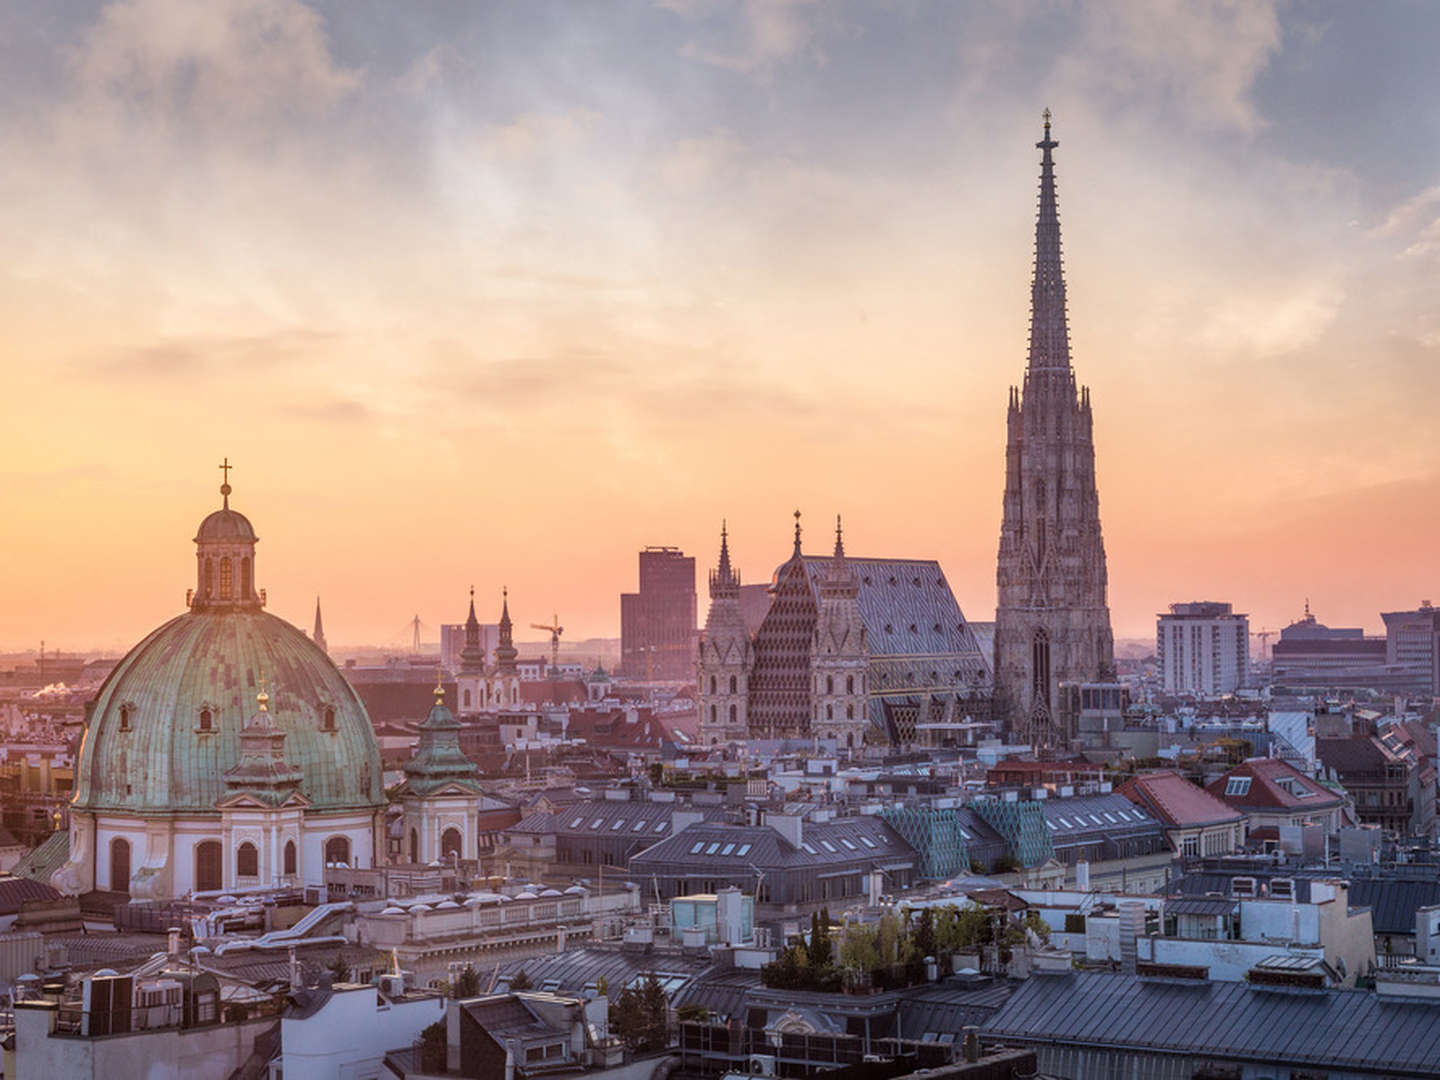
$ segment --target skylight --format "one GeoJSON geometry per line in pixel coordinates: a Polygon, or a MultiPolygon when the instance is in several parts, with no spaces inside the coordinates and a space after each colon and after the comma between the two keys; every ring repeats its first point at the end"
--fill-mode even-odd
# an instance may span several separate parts
{"type": "Polygon", "coordinates": [[[736,857],[743,857],[747,855],[751,849],[752,845],[749,843],[745,843],[740,845],[736,853],[736,857]]]}
{"type": "Polygon", "coordinates": [[[731,855],[736,846],[735,842],[731,842],[725,844],[719,853],[723,856],[727,856],[731,855]]]}
{"type": "Polygon", "coordinates": [[[583,816],[577,816],[572,821],[569,827],[573,829],[581,827],[583,820],[583,816]]]}
{"type": "Polygon", "coordinates": [[[665,831],[669,824],[666,820],[662,820],[657,823],[652,831],[655,833],[659,833],[665,831]]]}
{"type": "Polygon", "coordinates": [[[822,839],[820,842],[822,847],[830,853],[838,853],[838,849],[835,848],[834,845],[827,840],[822,839]]]}
{"type": "Polygon", "coordinates": [[[1102,812],[1103,816],[1111,823],[1118,823],[1117,819],[1109,812],[1102,812]]]}
{"type": "Polygon", "coordinates": [[[817,853],[813,846],[808,842],[802,842],[801,846],[803,850],[812,855],[816,855],[817,853]]]}
{"type": "Polygon", "coordinates": [[[591,821],[590,828],[592,831],[597,830],[603,825],[603,818],[596,818],[591,821]]]}
{"type": "Polygon", "coordinates": [[[1056,817],[1060,825],[1065,828],[1068,829],[1073,827],[1067,819],[1063,817],[1056,817]]]}
{"type": "Polygon", "coordinates": [[[689,853],[693,855],[698,854],[705,845],[705,841],[698,841],[692,847],[689,853]]]}
{"type": "Polygon", "coordinates": [[[637,832],[642,831],[646,825],[644,818],[636,821],[632,829],[632,832],[637,832]]]}
{"type": "Polygon", "coordinates": [[[968,841],[973,839],[972,835],[963,827],[959,827],[959,831],[963,839],[968,841]]]}
{"type": "Polygon", "coordinates": [[[721,842],[715,841],[717,842],[711,842],[706,849],[705,854],[708,855],[714,855],[721,846],[721,842]]]}
{"type": "Polygon", "coordinates": [[[867,847],[873,849],[876,847],[875,843],[869,838],[862,835],[860,838],[861,843],[867,847]]]}
{"type": "Polygon", "coordinates": [[[619,831],[625,824],[625,818],[618,818],[611,824],[611,831],[619,831]]]}
{"type": "Polygon", "coordinates": [[[846,838],[841,838],[840,841],[843,846],[847,849],[853,851],[857,850],[856,845],[846,838]]]}

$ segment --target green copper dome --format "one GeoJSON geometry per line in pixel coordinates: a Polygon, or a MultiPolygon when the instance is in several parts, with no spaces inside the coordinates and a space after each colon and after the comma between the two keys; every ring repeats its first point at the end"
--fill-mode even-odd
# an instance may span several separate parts
{"type": "Polygon", "coordinates": [[[283,760],[304,774],[299,789],[317,811],[383,807],[380,751],[363,703],[322,649],[290,623],[258,609],[217,611],[193,610],[164,624],[139,643],[115,668],[92,705],[76,771],[75,809],[157,815],[216,811],[216,802],[233,793],[225,777],[241,760],[241,732],[256,712],[262,677],[269,696],[269,719],[283,735],[283,760]]]}

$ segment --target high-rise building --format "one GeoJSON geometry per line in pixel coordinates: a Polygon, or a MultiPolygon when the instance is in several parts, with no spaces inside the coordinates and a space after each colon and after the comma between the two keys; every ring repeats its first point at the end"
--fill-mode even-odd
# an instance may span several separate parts
{"type": "Polygon", "coordinates": [[[1381,613],[1386,629],[1386,666],[1396,666],[1415,673],[1417,691],[1433,695],[1440,694],[1440,609],[1436,609],[1428,600],[1414,611],[1391,612],[1381,613]]]}
{"type": "Polygon", "coordinates": [[[697,602],[694,558],[685,556],[678,548],[651,546],[639,552],[639,591],[621,594],[621,673],[631,678],[653,680],[692,680],[695,675],[695,651],[697,636],[697,602]]]}
{"type": "Polygon", "coordinates": [[[998,598],[994,650],[997,704],[1015,736],[1037,745],[1055,745],[1063,740],[1057,717],[1059,683],[1103,681],[1113,676],[1113,639],[1107,602],[1107,568],[1098,508],[1089,388],[1077,386],[1071,362],[1056,194],[1049,111],[1045,115],[1039,198],[1036,234],[1028,364],[1022,387],[1010,390],[1003,516],[997,567],[998,598]]]}
{"type": "Polygon", "coordinates": [[[1249,624],[1247,615],[1234,613],[1230,603],[1196,601],[1170,605],[1170,611],[1157,616],[1157,659],[1166,692],[1211,697],[1232,693],[1249,683],[1249,624]]]}

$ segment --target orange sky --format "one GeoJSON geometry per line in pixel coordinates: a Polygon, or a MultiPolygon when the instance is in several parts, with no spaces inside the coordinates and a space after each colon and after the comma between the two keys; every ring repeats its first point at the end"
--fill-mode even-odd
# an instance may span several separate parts
{"type": "MultiPolygon", "coordinates": [[[[1258,628],[1284,626],[1309,600],[1322,621],[1379,630],[1379,613],[1435,595],[1433,539],[1440,514],[1433,403],[1440,388],[1440,166],[1433,151],[1380,170],[1365,146],[1385,125],[1299,106],[1337,31],[1259,3],[1212,14],[1125,4],[1064,8],[1064,40],[1042,16],[981,5],[963,26],[944,5],[875,9],[785,2],[632,4],[614,21],[567,6],[462,14],[442,6],[398,29],[292,0],[124,0],[64,21],[5,15],[6,64],[1,264],[0,647],[123,648],[183,605],[198,520],[216,504],[221,456],[235,463],[233,500],[262,536],[256,572],[275,612],[306,626],[318,592],[332,644],[402,642],[413,613],[432,625],[461,619],[472,582],[488,614],[505,583],[522,624],[559,612],[569,638],[618,635],[618,592],[632,589],[639,546],[677,544],[711,566],[723,516],[745,579],[759,582],[788,554],[792,510],[801,507],[820,551],[841,511],[851,553],[940,558],[968,617],[993,619],[1006,392],[1023,369],[1040,107],[1053,107],[1075,364],[1093,393],[1100,491],[1117,637],[1153,635],[1154,613],[1175,600],[1230,599],[1258,628]]],[[[1366,59],[1395,71],[1396,108],[1417,89],[1397,54],[1366,59]]],[[[1384,147],[1413,155],[1414,105],[1384,147]]]]}

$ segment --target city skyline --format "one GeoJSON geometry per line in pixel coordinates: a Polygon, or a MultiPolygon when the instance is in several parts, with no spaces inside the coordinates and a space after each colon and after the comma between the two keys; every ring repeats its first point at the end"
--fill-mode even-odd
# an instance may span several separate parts
{"type": "Polygon", "coordinates": [[[1116,637],[1152,637],[1155,614],[1178,600],[1232,601],[1258,632],[1299,618],[1306,597],[1323,622],[1380,630],[1380,613],[1424,600],[1440,489],[1426,437],[1440,330],[1428,287],[1440,265],[1440,136],[1422,101],[1420,7],[1398,5],[1373,23],[1343,8],[1158,11],[1144,5],[1031,12],[918,6],[882,23],[856,8],[795,4],[626,6],[623,20],[538,6],[530,12],[366,14],[272,0],[206,5],[141,1],[59,7],[50,22],[7,19],[3,92],[15,104],[2,144],[18,168],[2,210],[13,250],[5,271],[8,460],[0,500],[7,519],[0,646],[115,649],[183,606],[188,529],[214,503],[221,457],[236,463],[234,504],[259,522],[270,609],[304,627],[318,592],[335,642],[396,642],[415,611],[433,626],[462,619],[470,584],[487,621],[507,583],[521,624],[558,612],[573,638],[619,636],[619,593],[633,589],[635,550],[670,543],[712,567],[722,518],[744,581],[765,581],[788,554],[793,508],[805,510],[806,551],[825,552],[831,515],[843,512],[850,551],[938,558],[968,619],[992,620],[1003,473],[1003,397],[1023,361],[1039,111],[1055,109],[1075,360],[1096,395],[1098,472],[1116,637]],[[1360,34],[1370,59],[1335,66],[1360,34]],[[1369,83],[1379,63],[1404,76],[1369,83]]]}

